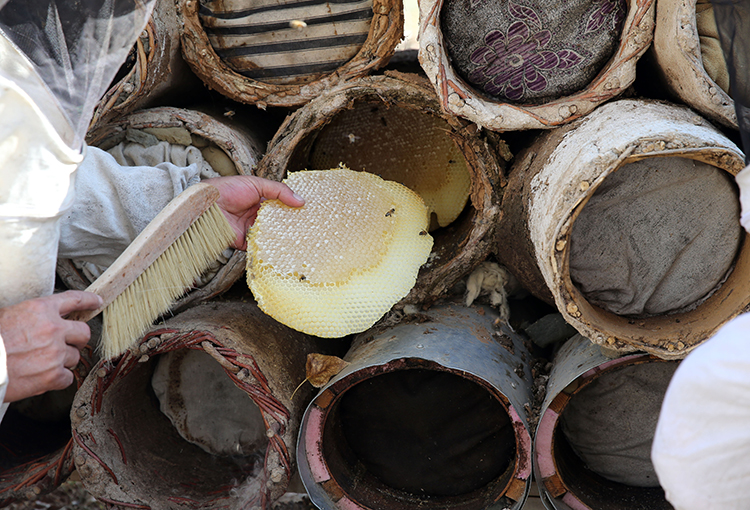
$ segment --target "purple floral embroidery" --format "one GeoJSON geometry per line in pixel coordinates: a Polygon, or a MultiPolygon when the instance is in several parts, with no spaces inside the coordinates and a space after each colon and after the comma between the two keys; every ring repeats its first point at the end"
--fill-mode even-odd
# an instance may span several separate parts
{"type": "Polygon", "coordinates": [[[563,49],[556,52],[544,49],[552,38],[550,30],[539,30],[534,33],[524,21],[516,21],[509,26],[505,34],[496,29],[485,34],[484,41],[485,45],[479,47],[470,56],[471,62],[479,66],[469,74],[469,80],[482,86],[484,91],[495,96],[503,96],[513,100],[523,99],[526,90],[537,92],[545,90],[549,83],[542,72],[557,68],[562,69],[569,69],[580,65],[584,59],[580,54],[570,49],[563,49]]]}
{"type": "Polygon", "coordinates": [[[526,20],[530,21],[536,25],[537,27],[541,27],[541,21],[538,15],[532,8],[511,2],[509,2],[508,7],[509,12],[512,18],[520,20],[526,20]]]}
{"type": "Polygon", "coordinates": [[[620,25],[623,20],[625,12],[624,6],[622,0],[601,0],[601,6],[590,15],[584,32],[589,33],[597,31],[604,26],[608,19],[611,18],[611,27],[616,30],[620,25]]]}

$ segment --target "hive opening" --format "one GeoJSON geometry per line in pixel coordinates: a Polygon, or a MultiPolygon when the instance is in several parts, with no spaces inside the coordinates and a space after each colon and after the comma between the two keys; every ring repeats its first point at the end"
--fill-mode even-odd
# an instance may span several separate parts
{"type": "Polygon", "coordinates": [[[255,455],[262,459],[267,439],[263,417],[258,407],[247,395],[233,383],[219,363],[204,352],[186,349],[169,352],[159,356],[151,382],[151,386],[159,402],[161,411],[168,418],[183,439],[200,447],[209,454],[226,457],[255,455]]]}
{"type": "Polygon", "coordinates": [[[98,441],[97,454],[117,476],[120,483],[129,486],[136,493],[140,491],[145,494],[174,494],[175,488],[179,487],[179,496],[207,504],[217,497],[224,497],[216,491],[227,491],[263,470],[263,450],[251,455],[243,456],[212,455],[199,446],[184,439],[160,408],[160,402],[152,388],[152,378],[158,362],[158,356],[137,364],[126,376],[118,378],[98,397],[100,404],[95,420],[91,422],[92,434],[99,438],[110,438],[110,441],[98,441]]]}
{"type": "Polygon", "coordinates": [[[440,11],[440,22],[445,50],[456,73],[483,94],[497,100],[529,104],[543,103],[584,89],[607,64],[617,49],[623,24],[628,8],[625,0],[606,2],[587,0],[555,4],[547,2],[542,5],[522,5],[510,0],[495,2],[475,2],[468,0],[445,0],[440,11]]]}
{"type": "Polygon", "coordinates": [[[421,196],[430,209],[430,233],[435,239],[435,258],[456,248],[471,229],[475,211],[469,200],[472,184],[467,161],[450,134],[452,129],[443,119],[426,112],[368,99],[356,100],[352,108],[340,111],[324,126],[297,147],[290,160],[289,170],[336,168],[340,163],[353,170],[366,171],[405,185],[421,196]]]}
{"type": "Polygon", "coordinates": [[[666,510],[673,508],[666,500],[651,462],[650,451],[663,398],[678,362],[651,361],[610,368],[594,379],[573,382],[580,385],[563,409],[554,434],[552,453],[558,474],[569,491],[588,507],[607,510],[646,509],[666,510]]]}
{"type": "Polygon", "coordinates": [[[430,369],[412,368],[393,371],[367,378],[351,387],[338,400],[328,416],[323,433],[323,450],[333,477],[350,497],[367,507],[376,508],[379,498],[386,497],[399,508],[414,508],[428,501],[449,507],[484,508],[488,502],[484,499],[506,485],[515,465],[516,443],[513,426],[505,408],[496,397],[474,381],[449,372],[430,369]]]}
{"type": "Polygon", "coordinates": [[[125,78],[129,75],[136,65],[138,58],[138,53],[137,42],[131,49],[128,54],[124,62],[122,63],[110,85],[109,89],[118,84],[125,78]]]}
{"type": "Polygon", "coordinates": [[[626,164],[606,177],[581,209],[571,229],[569,263],[571,281],[589,303],[614,314],[629,317],[648,317],[691,310],[707,299],[729,275],[740,248],[743,235],[739,220],[739,202],[736,188],[727,172],[700,161],[678,157],[654,157],[626,164]]]}
{"type": "Polygon", "coordinates": [[[254,3],[250,9],[246,1],[234,0],[200,0],[200,21],[211,45],[221,59],[234,71],[245,77],[273,84],[296,84],[308,83],[334,71],[353,58],[359,51],[367,39],[373,15],[373,0],[355,0],[301,6],[294,4],[283,6],[274,2],[265,1],[254,3]]]}
{"type": "Polygon", "coordinates": [[[353,170],[373,173],[385,179],[402,183],[421,196],[430,210],[430,231],[449,225],[458,217],[466,205],[471,188],[471,180],[465,158],[449,135],[450,127],[444,120],[429,114],[406,108],[389,107],[381,103],[357,101],[351,109],[342,111],[318,132],[310,153],[308,166],[318,169],[333,168],[341,164],[353,170]]]}
{"type": "Polygon", "coordinates": [[[71,438],[70,406],[76,390],[75,383],[65,390],[51,391],[38,396],[11,403],[0,425],[0,470],[6,470],[33,460],[37,460],[65,446],[71,438]]]}

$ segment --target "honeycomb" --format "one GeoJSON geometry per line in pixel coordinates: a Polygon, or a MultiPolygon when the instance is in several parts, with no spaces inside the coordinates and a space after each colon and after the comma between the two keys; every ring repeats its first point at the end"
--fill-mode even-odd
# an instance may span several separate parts
{"type": "Polygon", "coordinates": [[[465,207],[471,188],[471,178],[463,155],[449,135],[450,127],[443,119],[414,110],[358,101],[354,107],[339,114],[321,130],[311,151],[310,164],[312,168],[331,168],[342,164],[349,168],[373,173],[385,179],[402,183],[420,195],[435,218],[429,230],[448,225],[458,217],[465,207]]]}
{"type": "Polygon", "coordinates": [[[367,330],[414,287],[418,270],[427,261],[434,239],[427,233],[428,219],[427,209],[421,198],[407,187],[366,172],[358,172],[343,167],[329,170],[291,172],[285,182],[306,200],[302,208],[289,207],[276,200],[264,201],[248,234],[247,282],[261,310],[283,324],[302,332],[325,338],[336,338],[367,330]]]}

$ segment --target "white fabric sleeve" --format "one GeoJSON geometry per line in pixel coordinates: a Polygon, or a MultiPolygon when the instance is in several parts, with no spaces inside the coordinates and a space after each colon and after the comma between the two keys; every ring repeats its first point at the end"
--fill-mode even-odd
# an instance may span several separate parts
{"type": "Polygon", "coordinates": [[[750,165],[735,175],[735,180],[739,188],[740,196],[740,202],[741,210],[740,223],[746,231],[750,232],[750,165]]]}
{"type": "Polygon", "coordinates": [[[167,161],[153,166],[123,166],[110,154],[95,147],[88,147],[85,159],[78,169],[76,177],[76,199],[71,209],[62,219],[58,257],[85,261],[104,267],[109,266],[161,210],[178,194],[192,184],[199,182],[201,166],[196,163],[181,167],[167,161]]]}
{"type": "Polygon", "coordinates": [[[743,314],[724,325],[716,335],[689,354],[680,364],[668,388],[663,402],[652,448],[652,460],[661,485],[665,489],[667,500],[678,510],[747,510],[750,496],[750,377],[750,314],[743,314]]]}

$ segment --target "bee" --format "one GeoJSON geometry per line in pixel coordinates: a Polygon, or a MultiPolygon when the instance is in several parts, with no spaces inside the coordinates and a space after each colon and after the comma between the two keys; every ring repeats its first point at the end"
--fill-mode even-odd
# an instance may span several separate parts
{"type": "Polygon", "coordinates": [[[391,217],[395,212],[395,208],[391,208],[385,215],[385,217],[391,217]]]}
{"type": "Polygon", "coordinates": [[[299,281],[305,281],[307,279],[305,275],[302,275],[299,277],[299,281]]]}

